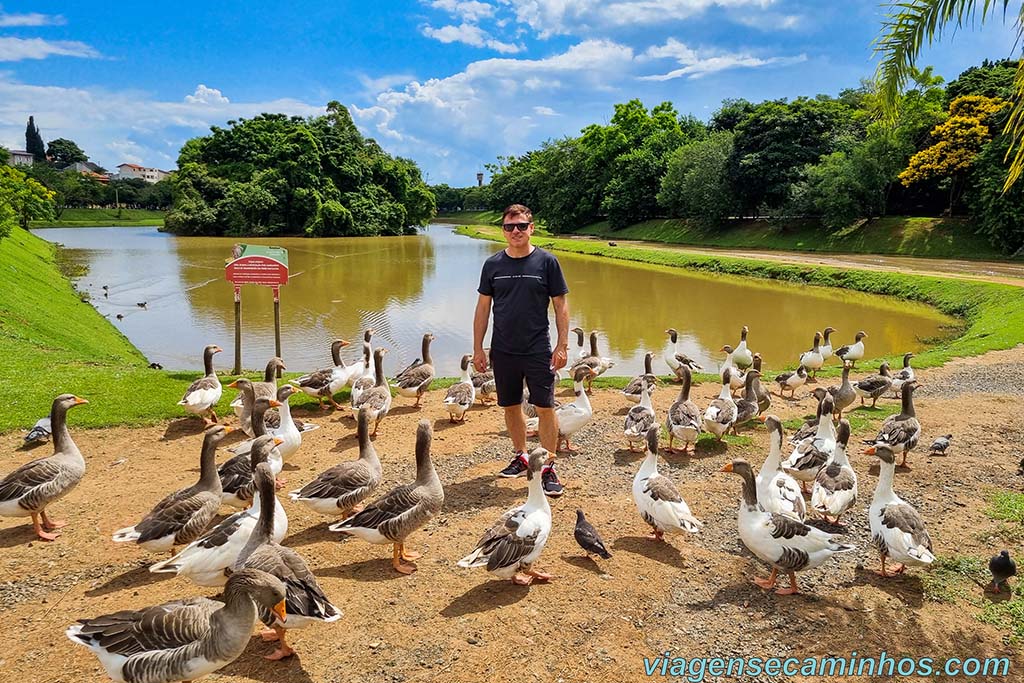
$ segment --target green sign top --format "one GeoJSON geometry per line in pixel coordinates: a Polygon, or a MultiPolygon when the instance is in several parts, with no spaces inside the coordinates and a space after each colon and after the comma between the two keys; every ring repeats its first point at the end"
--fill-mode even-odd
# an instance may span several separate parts
{"type": "Polygon", "coordinates": [[[254,245],[246,244],[239,244],[238,247],[241,247],[241,253],[234,257],[239,258],[249,256],[262,256],[273,259],[280,262],[287,268],[288,264],[288,254],[287,249],[275,246],[254,245]]]}

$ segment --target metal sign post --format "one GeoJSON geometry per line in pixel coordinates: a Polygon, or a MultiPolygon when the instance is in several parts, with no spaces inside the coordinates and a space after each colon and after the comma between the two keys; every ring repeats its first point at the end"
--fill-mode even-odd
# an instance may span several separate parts
{"type": "Polygon", "coordinates": [[[225,268],[226,279],[234,284],[235,324],[235,365],[232,374],[241,374],[241,284],[253,284],[273,287],[275,350],[277,356],[281,358],[280,313],[280,287],[288,282],[288,257],[287,250],[279,247],[241,244],[236,244],[232,251],[232,258],[227,260],[225,268]]]}

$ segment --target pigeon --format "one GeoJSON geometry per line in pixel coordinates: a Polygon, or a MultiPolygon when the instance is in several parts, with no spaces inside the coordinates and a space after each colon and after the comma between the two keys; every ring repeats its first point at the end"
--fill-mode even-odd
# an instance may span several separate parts
{"type": "Polygon", "coordinates": [[[136,305],[140,308],[141,308],[145,309],[147,306],[147,302],[137,302],[136,305]]]}
{"type": "Polygon", "coordinates": [[[618,246],[616,242],[612,241],[610,241],[609,240],[608,245],[614,247],[618,246]]]}
{"type": "Polygon", "coordinates": [[[103,285],[102,288],[105,292],[106,291],[110,288],[107,285],[103,285]]]}
{"type": "Polygon", "coordinates": [[[610,559],[611,555],[606,548],[596,529],[585,519],[583,511],[577,508],[577,519],[574,534],[575,539],[582,549],[584,549],[588,555],[592,554],[596,554],[605,559],[610,559]]]}
{"type": "Polygon", "coordinates": [[[1007,550],[1002,550],[999,554],[991,558],[988,566],[993,578],[990,588],[995,592],[1001,592],[1001,586],[1006,584],[1008,578],[1016,575],[1016,563],[1011,559],[1007,550]]]}
{"type": "Polygon", "coordinates": [[[120,321],[121,320],[123,320],[124,316],[124,315],[119,313],[116,315],[116,319],[120,321]]]}
{"type": "Polygon", "coordinates": [[[952,434],[948,434],[935,439],[935,440],[930,447],[930,455],[946,455],[946,451],[951,444],[952,434]]]}
{"type": "Polygon", "coordinates": [[[39,419],[24,438],[24,444],[44,443],[50,439],[51,433],[51,425],[50,416],[39,419]]]}
{"type": "Polygon", "coordinates": [[[151,369],[160,370],[164,369],[163,368],[163,367],[160,363],[156,362],[151,362],[148,367],[151,369]]]}

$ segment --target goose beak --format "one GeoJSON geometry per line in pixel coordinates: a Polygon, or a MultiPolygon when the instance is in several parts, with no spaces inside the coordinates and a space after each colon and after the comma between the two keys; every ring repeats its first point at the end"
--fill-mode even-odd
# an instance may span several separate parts
{"type": "Polygon", "coordinates": [[[283,443],[283,439],[279,437],[274,437],[274,443],[275,445],[279,445],[283,443]]]}
{"type": "Polygon", "coordinates": [[[90,402],[89,401],[83,398],[75,396],[75,400],[74,405],[88,404],[90,402]]]}
{"type": "Polygon", "coordinates": [[[350,344],[352,343],[347,340],[340,340],[342,346],[347,346],[352,345],[350,344]]]}
{"type": "Polygon", "coordinates": [[[871,446],[863,451],[863,454],[870,455],[876,455],[876,450],[877,450],[875,446],[871,446]]]}
{"type": "Polygon", "coordinates": [[[760,422],[764,423],[767,419],[767,414],[763,414],[757,417],[757,418],[760,422]]]}
{"type": "Polygon", "coordinates": [[[283,600],[278,603],[272,608],[273,613],[276,615],[281,622],[286,622],[287,618],[286,611],[286,604],[284,600],[283,600]]]}
{"type": "Polygon", "coordinates": [[[222,347],[216,346],[213,351],[213,353],[219,353],[223,351],[222,347]]]}
{"type": "Polygon", "coordinates": [[[237,379],[226,385],[230,388],[238,388],[238,383],[237,385],[238,380],[237,379]]]}
{"type": "Polygon", "coordinates": [[[721,468],[720,472],[733,472],[733,464],[730,462],[725,465],[721,468]]]}
{"type": "Polygon", "coordinates": [[[272,400],[269,400],[269,405],[273,407],[279,407],[283,404],[281,402],[274,399],[270,399],[272,400]]]}
{"type": "Polygon", "coordinates": [[[236,428],[233,428],[229,426],[224,426],[224,433],[225,435],[230,433],[236,430],[236,428]]]}

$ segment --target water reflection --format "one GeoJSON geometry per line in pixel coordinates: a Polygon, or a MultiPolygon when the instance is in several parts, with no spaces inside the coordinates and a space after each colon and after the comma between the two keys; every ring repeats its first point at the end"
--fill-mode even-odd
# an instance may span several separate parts
{"type": "MultiPolygon", "coordinates": [[[[922,339],[938,336],[946,319],[928,307],[838,290],[683,272],[677,269],[641,267],[601,258],[559,254],[569,287],[573,324],[601,331],[602,353],[616,359],[615,375],[640,372],[644,351],[653,350],[659,357],[667,342],[664,330],[671,325],[680,331],[680,349],[710,368],[716,364],[722,344],[737,342],[741,325],[750,326],[750,346],[762,353],[769,368],[787,365],[809,346],[814,330],[830,325],[840,330],[833,338],[837,345],[851,339],[857,329],[869,330],[869,356],[920,349],[922,339]]],[[[392,372],[417,357],[423,331],[435,333],[435,361],[442,375],[457,375],[460,355],[471,351],[471,328],[480,264],[500,246],[455,235],[448,226],[431,226],[423,236],[390,238],[247,240],[289,248],[291,279],[281,293],[283,355],[290,369],[307,370],[329,364],[329,342],[337,336],[357,342],[364,327],[377,329],[377,343],[391,347],[387,368],[392,372]]],[[[232,286],[224,280],[223,262],[235,240],[227,238],[182,238],[162,234],[151,228],[40,229],[39,236],[66,245],[70,256],[90,269],[77,285],[92,294],[94,306],[112,319],[125,316],[115,323],[148,358],[170,368],[201,368],[199,351],[206,343],[218,343],[227,350],[220,362],[229,366],[233,337],[232,286]],[[109,285],[109,298],[103,298],[102,285],[109,285]]],[[[272,297],[269,288],[243,287],[243,366],[259,368],[274,351],[272,297]]],[[[346,356],[356,358],[360,349],[356,342],[346,356]]]]}

